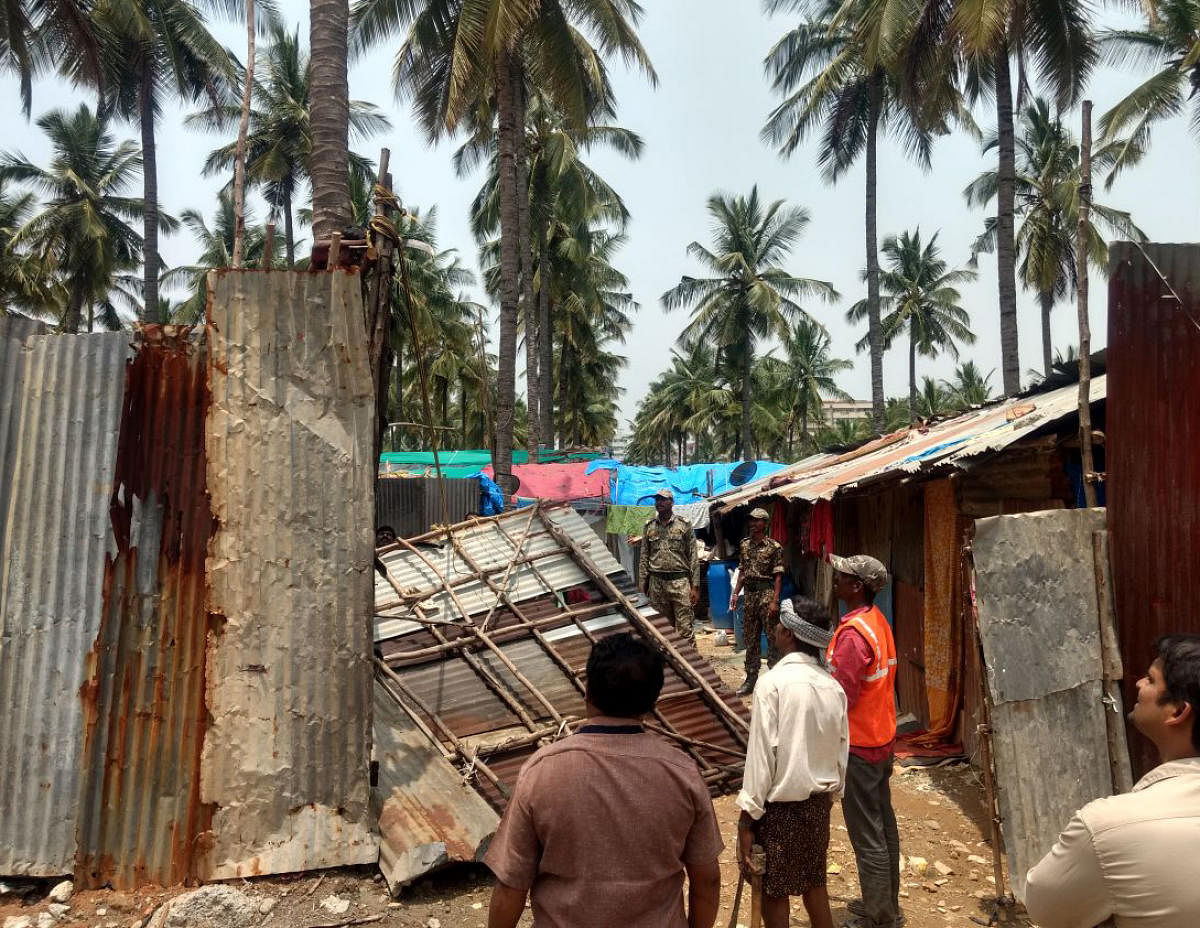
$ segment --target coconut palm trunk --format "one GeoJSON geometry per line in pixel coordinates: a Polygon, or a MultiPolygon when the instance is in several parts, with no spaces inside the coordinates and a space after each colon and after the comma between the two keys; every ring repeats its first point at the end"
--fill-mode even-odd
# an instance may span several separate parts
{"type": "Polygon", "coordinates": [[[545,255],[547,247],[544,234],[541,250],[543,269],[541,284],[538,291],[539,309],[539,348],[540,354],[539,377],[541,388],[541,399],[539,406],[542,422],[542,437],[547,446],[554,446],[556,431],[553,392],[553,328],[552,317],[553,309],[550,294],[548,266],[545,255]]]}
{"type": "Polygon", "coordinates": [[[879,433],[884,430],[885,404],[883,380],[883,343],[880,306],[880,273],[878,255],[877,216],[877,136],[882,105],[883,73],[878,69],[871,85],[865,158],[866,183],[865,205],[868,336],[872,399],[872,418],[874,429],[879,433]]]}
{"type": "Polygon", "coordinates": [[[511,85],[513,70],[510,54],[502,53],[496,67],[498,114],[498,183],[500,226],[500,326],[498,350],[497,402],[495,413],[495,446],[493,466],[496,474],[512,474],[512,463],[515,391],[515,375],[520,263],[518,186],[517,179],[517,134],[522,128],[516,121],[515,102],[511,85]]]}
{"type": "Polygon", "coordinates": [[[295,245],[291,193],[284,193],[283,205],[285,229],[285,244],[287,265],[289,269],[293,269],[295,261],[295,245]]]}
{"type": "Polygon", "coordinates": [[[1016,251],[1014,229],[1015,187],[1015,147],[1009,47],[1005,40],[995,55],[995,87],[997,107],[998,159],[997,216],[997,256],[1003,391],[1010,397],[1020,390],[1020,375],[1015,266],[1016,251]]]}
{"type": "Polygon", "coordinates": [[[325,239],[346,226],[350,219],[350,203],[348,154],[349,100],[347,64],[348,0],[310,0],[310,53],[312,92],[310,106],[310,118],[312,135],[311,176],[313,199],[313,241],[325,239]]]}
{"type": "Polygon", "coordinates": [[[744,353],[742,376],[741,456],[745,461],[752,458],[751,411],[751,383],[752,353],[748,344],[744,353]]]}
{"type": "Polygon", "coordinates": [[[526,137],[526,105],[523,62],[517,54],[510,58],[511,89],[513,98],[513,116],[517,130],[515,134],[516,152],[515,160],[516,170],[520,275],[519,298],[525,325],[526,355],[527,406],[529,414],[529,429],[526,442],[526,449],[534,461],[541,440],[539,322],[533,284],[532,235],[528,186],[528,163],[526,137]]]}
{"type": "Polygon", "coordinates": [[[915,328],[910,321],[909,352],[909,398],[908,403],[910,424],[916,423],[917,401],[917,377],[916,372],[917,338],[915,328]]]}
{"type": "Polygon", "coordinates": [[[1041,310],[1043,370],[1046,378],[1050,377],[1052,369],[1051,313],[1055,302],[1053,292],[1045,290],[1038,293],[1041,310]]]}
{"type": "Polygon", "coordinates": [[[242,268],[245,248],[245,191],[246,149],[251,107],[254,75],[256,30],[255,25],[255,0],[246,0],[247,54],[239,129],[236,144],[233,198],[235,219],[232,264],[234,268],[242,268]]]}
{"type": "Polygon", "coordinates": [[[159,219],[156,156],[153,65],[149,60],[143,60],[139,96],[144,202],[143,227],[143,318],[150,323],[161,323],[158,295],[158,276],[159,266],[158,235],[159,219]]]}

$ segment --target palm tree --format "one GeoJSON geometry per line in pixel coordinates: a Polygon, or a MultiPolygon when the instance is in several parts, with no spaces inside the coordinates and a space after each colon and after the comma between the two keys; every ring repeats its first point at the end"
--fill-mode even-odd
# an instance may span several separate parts
{"type": "MultiPolygon", "coordinates": [[[[313,184],[311,98],[312,74],[311,60],[301,46],[298,31],[289,32],[274,24],[270,30],[271,40],[261,65],[262,77],[255,82],[254,98],[257,102],[250,112],[246,148],[246,170],[249,181],[262,188],[273,217],[283,216],[287,265],[295,266],[294,204],[305,183],[313,184]]],[[[364,140],[391,127],[390,120],[371,103],[356,100],[349,103],[349,129],[352,140],[364,140]]],[[[230,99],[189,116],[185,122],[208,129],[227,130],[239,119],[241,109],[230,99]]],[[[375,179],[372,162],[352,152],[348,155],[352,184],[368,192],[375,179]]],[[[206,176],[229,171],[235,163],[236,143],[230,143],[211,152],[204,169],[206,176]]],[[[363,219],[347,213],[347,221],[365,226],[363,219]]],[[[348,202],[355,198],[351,189],[348,202]]]]}
{"type": "Polygon", "coordinates": [[[904,93],[899,75],[908,30],[897,30],[889,17],[902,3],[855,4],[832,0],[765,0],[766,11],[817,11],[780,39],[764,61],[774,89],[785,97],[770,115],[762,133],[764,140],[778,146],[781,154],[788,157],[816,130],[822,134],[817,158],[827,183],[835,183],[861,156],[865,156],[865,214],[868,339],[871,371],[873,418],[877,428],[882,428],[884,415],[883,348],[880,320],[877,220],[877,144],[880,130],[890,131],[925,170],[929,168],[933,134],[945,134],[945,114],[965,113],[950,81],[941,81],[934,92],[925,92],[919,113],[904,93]]]}
{"type": "Polygon", "coordinates": [[[26,191],[9,192],[0,173],[0,313],[8,313],[19,309],[39,317],[51,312],[56,304],[61,302],[57,280],[29,249],[21,245],[17,235],[35,213],[37,202],[33,193],[26,191]]]}
{"type": "MultiPolygon", "coordinates": [[[[956,342],[974,343],[975,337],[969,326],[969,315],[960,305],[961,296],[955,285],[974,280],[976,273],[970,269],[950,270],[940,255],[936,233],[923,246],[919,230],[885,238],[881,249],[888,265],[880,278],[885,295],[883,302],[887,313],[882,322],[885,346],[889,348],[902,333],[907,333],[909,349],[909,403],[910,421],[915,421],[918,408],[916,361],[918,354],[932,359],[945,350],[957,359],[958,351],[956,342]]],[[[866,315],[865,301],[860,301],[847,312],[847,321],[860,322],[866,315]]],[[[859,342],[859,350],[866,346],[864,339],[859,342]]]]}
{"type": "Polygon", "coordinates": [[[931,377],[923,376],[921,388],[917,395],[916,411],[919,418],[927,421],[951,415],[956,412],[953,395],[950,391],[931,377]]]}
{"type": "Polygon", "coordinates": [[[237,82],[233,60],[223,46],[210,34],[200,8],[187,0],[157,0],[151,4],[138,0],[97,0],[92,15],[104,43],[106,105],[140,128],[143,165],[144,212],[143,227],[144,254],[143,285],[146,321],[159,322],[158,280],[162,269],[158,248],[159,210],[155,125],[160,112],[170,96],[192,102],[223,84],[237,82]]]}
{"type": "Polygon", "coordinates": [[[790,327],[782,339],[782,344],[791,398],[787,423],[787,455],[792,457],[795,426],[798,420],[800,428],[800,448],[802,456],[810,450],[809,422],[815,422],[819,427],[824,421],[824,399],[850,399],[850,395],[836,384],[835,376],[854,367],[849,360],[832,357],[830,340],[827,330],[811,319],[802,317],[790,327]]]}
{"type": "MultiPolygon", "coordinates": [[[[64,301],[56,308],[62,330],[77,332],[87,310],[89,331],[93,328],[96,310],[106,303],[120,273],[134,269],[142,258],[142,240],[130,224],[144,215],[142,200],[126,195],[143,165],[137,146],[131,141],[116,142],[105,121],[82,104],[74,112],[57,109],[42,115],[35,124],[48,135],[53,154],[48,168],[38,167],[19,154],[5,154],[0,162],[0,180],[28,184],[45,199],[40,208],[13,236],[12,245],[30,248],[44,272],[60,277],[64,301]]],[[[173,228],[175,221],[160,213],[157,220],[165,228],[173,228]]]]}
{"type": "Polygon", "coordinates": [[[711,276],[703,277],[686,276],[660,299],[667,310],[690,306],[692,315],[684,334],[703,339],[716,346],[726,363],[736,365],[742,416],[739,456],[748,457],[752,455],[750,375],[759,341],[785,335],[791,323],[807,314],[795,300],[814,295],[830,300],[838,295],[829,282],[794,276],[781,266],[809,223],[809,213],[801,207],[787,207],[782,199],[764,206],[755,185],[748,197],[714,194],[708,201],[708,210],[713,220],[713,248],[692,241],[686,250],[711,276]]]}
{"type": "Polygon", "coordinates": [[[839,419],[827,426],[822,427],[817,437],[817,442],[822,450],[830,450],[857,444],[869,436],[874,429],[874,425],[870,420],[863,418],[857,419],[839,419]]]}
{"type": "Polygon", "coordinates": [[[407,33],[394,67],[397,91],[413,99],[419,118],[431,140],[456,132],[469,117],[475,126],[490,125],[495,114],[498,137],[501,279],[498,393],[494,462],[498,473],[510,473],[514,414],[516,345],[522,267],[528,283],[531,270],[528,237],[527,171],[524,144],[525,110],[531,83],[552,102],[554,108],[577,127],[586,126],[590,112],[605,101],[595,99],[596,75],[604,72],[600,56],[584,35],[594,34],[601,53],[619,53],[655,80],[654,72],[633,28],[643,12],[636,0],[423,0],[360,0],[355,7],[355,47],[365,48],[399,31],[407,33]]]}
{"type": "Polygon", "coordinates": [[[68,62],[72,71],[87,84],[98,87],[103,85],[103,55],[94,25],[89,16],[90,3],[80,0],[10,0],[0,7],[0,68],[11,70],[18,76],[23,110],[28,119],[32,108],[32,80],[35,74],[68,62]]]}
{"type": "MultiPolygon", "coordinates": [[[[162,275],[160,282],[164,288],[186,287],[190,293],[187,298],[171,309],[170,321],[177,323],[193,324],[204,320],[207,298],[207,277],[210,270],[233,267],[233,253],[237,219],[231,191],[227,189],[219,192],[217,208],[211,227],[199,211],[192,209],[184,210],[180,216],[181,223],[191,234],[200,253],[194,264],[172,268],[162,275]]],[[[266,250],[266,226],[257,226],[253,214],[247,211],[245,217],[244,265],[251,267],[263,267],[266,250]]],[[[275,240],[272,262],[280,258],[280,243],[275,240]]]]}
{"type": "MultiPolygon", "coordinates": [[[[1102,33],[1100,39],[1112,59],[1118,62],[1145,62],[1153,59],[1161,68],[1101,117],[1100,126],[1105,142],[1112,143],[1119,134],[1127,133],[1128,156],[1123,150],[1112,166],[1114,171],[1137,161],[1147,145],[1152,124],[1182,113],[1190,100],[1193,110],[1191,122],[1192,131],[1200,139],[1200,35],[1200,4],[1195,0],[1158,0],[1145,8],[1149,11],[1145,28],[1137,30],[1109,30],[1102,33]]],[[[1106,183],[1111,186],[1111,173],[1106,183]]]]}
{"type": "MultiPolygon", "coordinates": [[[[1033,99],[1023,113],[1023,136],[1017,140],[1016,214],[1022,220],[1014,241],[1021,260],[1019,271],[1023,286],[1037,293],[1042,315],[1043,370],[1047,377],[1050,371],[1052,346],[1050,316],[1056,302],[1074,291],[1077,280],[1076,258],[1080,172],[1079,148],[1062,122],[1051,115],[1049,103],[1041,97],[1033,99]]],[[[1104,232],[1144,242],[1146,236],[1131,220],[1130,214],[1092,201],[1088,232],[1089,260],[1098,267],[1107,269],[1107,244],[1104,232]]],[[[985,204],[997,195],[998,172],[985,171],[963,191],[968,204],[985,204]]],[[[1104,171],[1122,158],[1133,160],[1131,148],[1124,140],[1114,140],[1099,147],[1092,155],[1093,168],[1104,171]]],[[[971,252],[973,265],[979,253],[995,250],[997,227],[996,217],[989,217],[971,252]]],[[[985,143],[985,151],[996,146],[998,139],[994,136],[985,143]]]]}
{"type": "Polygon", "coordinates": [[[311,163],[314,241],[328,239],[347,225],[350,217],[349,156],[350,108],[348,74],[349,40],[349,9],[347,0],[309,0],[311,65],[311,80],[321,91],[313,96],[310,109],[311,129],[311,163]]]}
{"type": "Polygon", "coordinates": [[[1005,395],[1013,395],[1020,390],[1020,373],[1016,286],[1015,202],[1016,176],[1012,58],[1018,58],[1018,98],[1026,92],[1026,62],[1033,62],[1040,82],[1052,91],[1056,105],[1064,110],[1077,100],[1099,55],[1085,4],[1080,0],[1054,4],[1022,3],[1012,0],[926,0],[920,18],[915,57],[944,62],[943,49],[954,49],[965,65],[965,82],[977,97],[986,90],[994,96],[997,118],[996,244],[1002,364],[1002,384],[1005,395]]]}
{"type": "Polygon", "coordinates": [[[982,374],[973,360],[969,360],[956,367],[952,381],[943,381],[943,385],[949,393],[953,403],[961,410],[967,409],[983,405],[991,400],[990,378],[994,373],[994,369],[986,375],[982,374]]]}
{"type": "MultiPolygon", "coordinates": [[[[528,279],[534,295],[522,302],[521,311],[525,334],[528,407],[539,412],[530,435],[531,444],[554,441],[553,329],[555,252],[565,230],[602,221],[622,230],[630,217],[618,193],[583,160],[583,155],[596,147],[605,147],[633,160],[640,156],[643,146],[640,135],[606,122],[577,128],[560,115],[544,95],[533,92],[527,108],[525,148],[528,153],[528,193],[532,244],[533,272],[528,279]]],[[[456,172],[463,177],[486,161],[487,173],[472,206],[472,227],[478,241],[491,239],[500,231],[498,133],[489,131],[467,142],[455,155],[456,172]]]]}

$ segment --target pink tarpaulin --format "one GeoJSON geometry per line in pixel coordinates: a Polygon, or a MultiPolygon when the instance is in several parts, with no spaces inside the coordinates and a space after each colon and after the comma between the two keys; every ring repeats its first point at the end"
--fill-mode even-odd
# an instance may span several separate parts
{"type": "MultiPolygon", "coordinates": [[[[609,471],[599,470],[590,475],[586,474],[587,462],[578,463],[513,465],[512,471],[520,483],[514,496],[559,501],[565,501],[589,498],[608,499],[611,475],[609,471]]],[[[493,468],[489,465],[482,470],[490,477],[494,477],[493,468]]]]}

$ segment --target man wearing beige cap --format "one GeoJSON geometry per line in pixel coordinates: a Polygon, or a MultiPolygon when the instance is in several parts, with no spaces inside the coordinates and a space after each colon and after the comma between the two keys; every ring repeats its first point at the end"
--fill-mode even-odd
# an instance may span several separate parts
{"type": "Polygon", "coordinates": [[[783,570],[782,546],[767,534],[769,515],[764,508],[755,508],[749,514],[749,536],[740,542],[738,579],[731,593],[730,610],[736,610],[739,594],[744,588],[743,629],[746,648],[745,665],[746,679],[737,694],[745,696],[753,692],[761,667],[761,636],[765,628],[768,644],[768,668],[773,667],[780,657],[774,639],[774,631],[777,624],[783,570]]]}
{"type": "Polygon", "coordinates": [[[887,619],[874,604],[875,595],[887,584],[887,570],[881,562],[867,555],[831,556],[836,596],[847,606],[827,651],[831,672],[845,691],[849,710],[849,755],[843,809],[847,830],[855,853],[862,897],[847,906],[853,915],[846,928],[894,928],[904,923],[899,908],[899,837],[890,791],[896,723],[894,688],[897,649],[887,619]]]}
{"type": "Polygon", "coordinates": [[[658,490],[655,496],[656,517],[647,521],[643,531],[639,564],[639,582],[654,608],[672,621],[678,635],[690,641],[693,637],[694,606],[698,600],[699,568],[695,534],[689,521],[673,513],[673,492],[668,488],[658,490]]]}

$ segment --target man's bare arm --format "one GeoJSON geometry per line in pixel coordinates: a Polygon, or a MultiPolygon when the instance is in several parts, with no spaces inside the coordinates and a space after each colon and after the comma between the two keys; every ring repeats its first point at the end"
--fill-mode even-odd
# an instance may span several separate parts
{"type": "Polygon", "coordinates": [[[491,899],[489,911],[488,928],[516,928],[520,918],[524,910],[527,891],[513,888],[497,880],[494,887],[491,899]]]}
{"type": "Polygon", "coordinates": [[[688,898],[688,928],[712,928],[717,918],[720,901],[721,873],[718,859],[714,859],[707,863],[686,866],[689,885],[688,898]]]}

